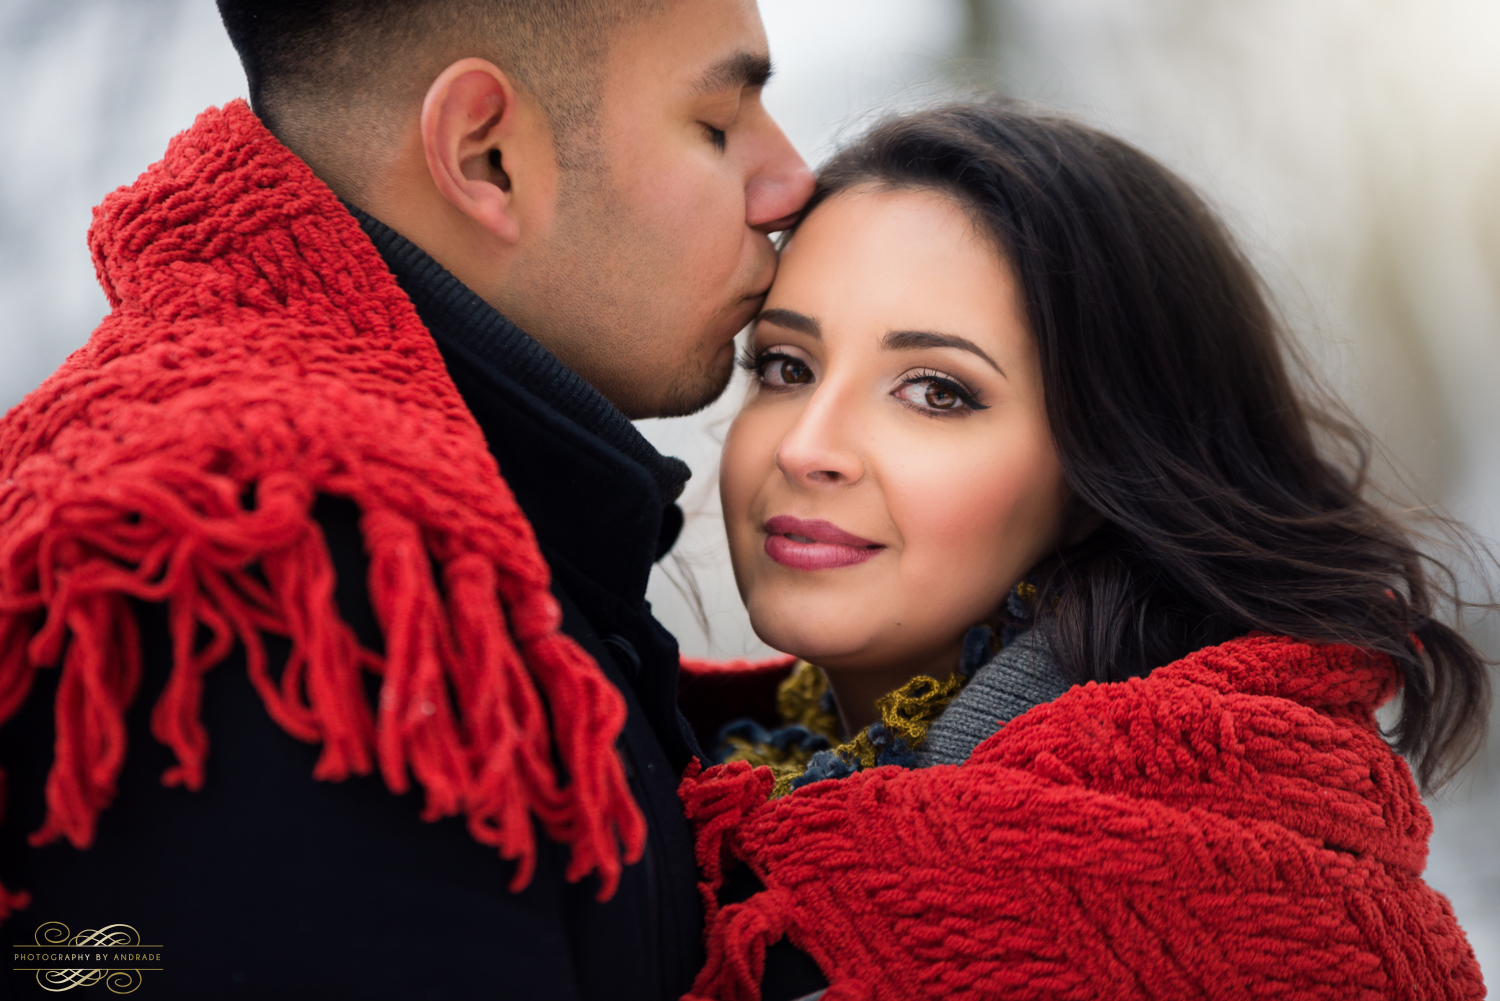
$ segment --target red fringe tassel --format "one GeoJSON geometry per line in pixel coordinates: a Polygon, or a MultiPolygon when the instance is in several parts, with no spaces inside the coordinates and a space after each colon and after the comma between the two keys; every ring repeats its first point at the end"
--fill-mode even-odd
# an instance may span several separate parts
{"type": "MultiPolygon", "coordinates": [[[[581,649],[557,631],[561,615],[549,592],[498,571],[492,560],[469,551],[442,562],[443,590],[432,577],[433,549],[416,523],[390,510],[369,511],[361,519],[370,562],[368,589],[387,644],[383,659],[362,647],[337,611],[332,560],[310,509],[315,491],[289,474],[270,475],[259,487],[257,509],[243,510],[235,483],[203,472],[146,467],[112,476],[108,485],[39,511],[17,513],[26,527],[7,534],[0,556],[0,723],[20,708],[38,668],[62,663],[56,706],[56,756],[46,786],[47,818],[29,840],[36,847],[63,837],[81,850],[92,844],[98,815],[113,799],[127,744],[124,719],[142,680],[139,636],[128,598],[166,602],[174,650],[173,672],[152,714],[152,732],[177,758],[162,782],[200,789],[210,740],[199,719],[204,675],[242,642],[250,676],[269,713],[289,734],[323,746],[313,777],[333,782],[378,768],[391,791],[403,794],[414,777],[426,792],[425,820],[465,813],[472,836],[518,863],[512,889],[524,888],[535,870],[534,813],[549,838],[572,845],[569,880],[597,873],[602,901],[614,893],[623,865],[640,859],[646,831],[612,746],[626,716],[622,699],[581,649]],[[269,633],[289,638],[292,652],[279,678],[270,676],[262,636],[269,633]],[[364,669],[382,675],[378,711],[369,708],[360,681],[364,669]],[[569,722],[551,733],[544,698],[554,718],[569,722]],[[553,739],[563,772],[553,766],[553,739]]],[[[0,887],[0,920],[30,899],[0,887]]]]}

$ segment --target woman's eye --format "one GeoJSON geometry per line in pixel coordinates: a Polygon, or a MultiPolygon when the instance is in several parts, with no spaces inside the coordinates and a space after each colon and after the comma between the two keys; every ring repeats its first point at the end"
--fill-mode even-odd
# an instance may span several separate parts
{"type": "Polygon", "coordinates": [[[808,384],[813,381],[812,371],[804,361],[788,356],[772,356],[762,358],[759,367],[761,384],[776,386],[788,386],[808,384]]]}
{"type": "Polygon", "coordinates": [[[706,131],[709,139],[713,146],[721,153],[725,151],[727,146],[727,134],[726,130],[715,127],[706,123],[701,123],[706,131]]]}
{"type": "Polygon", "coordinates": [[[894,395],[906,403],[924,411],[959,413],[986,408],[979,405],[972,396],[956,383],[948,379],[933,375],[921,375],[907,379],[896,391],[894,395]]]}
{"type": "Polygon", "coordinates": [[[761,386],[771,388],[788,388],[813,383],[815,379],[811,366],[808,362],[774,345],[757,352],[747,347],[740,355],[737,363],[743,369],[751,373],[761,386]]]}

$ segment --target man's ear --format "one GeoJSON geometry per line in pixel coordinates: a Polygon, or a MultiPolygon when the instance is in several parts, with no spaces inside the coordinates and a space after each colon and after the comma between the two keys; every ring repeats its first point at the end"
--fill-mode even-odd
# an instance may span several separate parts
{"type": "Polygon", "coordinates": [[[507,171],[506,148],[519,140],[517,121],[519,115],[517,92],[507,77],[495,64],[478,58],[465,58],[450,65],[433,82],[423,102],[420,125],[426,160],[435,185],[443,197],[493,235],[511,244],[520,240],[520,228],[511,175],[507,171]]]}

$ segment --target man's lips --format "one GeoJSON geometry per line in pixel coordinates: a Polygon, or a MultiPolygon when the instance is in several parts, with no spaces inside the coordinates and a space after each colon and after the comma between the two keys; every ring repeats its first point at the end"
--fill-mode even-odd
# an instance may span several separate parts
{"type": "Polygon", "coordinates": [[[878,555],[886,547],[846,531],[824,520],[806,520],[780,514],[768,520],[764,528],[768,533],[765,545],[766,554],[775,562],[794,569],[813,570],[839,568],[860,564],[878,555]]]}

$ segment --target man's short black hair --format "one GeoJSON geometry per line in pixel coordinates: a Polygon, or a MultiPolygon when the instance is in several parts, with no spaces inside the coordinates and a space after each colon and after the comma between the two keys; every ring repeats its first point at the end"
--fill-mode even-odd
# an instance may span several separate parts
{"type": "Polygon", "coordinates": [[[247,75],[252,107],[277,134],[327,127],[331,117],[359,109],[367,112],[420,100],[436,74],[456,59],[474,55],[494,62],[544,106],[564,160],[586,158],[582,136],[595,121],[611,32],[628,18],[659,6],[659,0],[217,0],[219,11],[247,75]]]}

